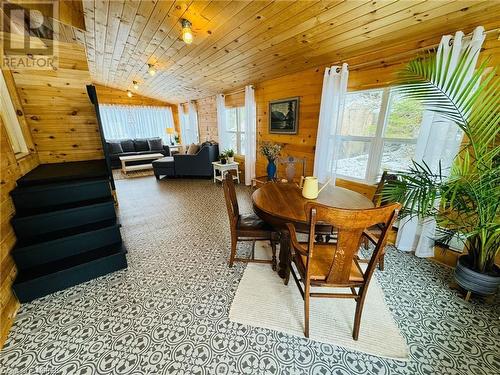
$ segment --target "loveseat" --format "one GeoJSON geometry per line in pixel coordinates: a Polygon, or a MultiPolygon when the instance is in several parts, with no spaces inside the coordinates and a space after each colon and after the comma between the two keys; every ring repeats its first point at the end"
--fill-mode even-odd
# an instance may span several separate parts
{"type": "MultiPolygon", "coordinates": [[[[168,145],[164,145],[160,137],[155,138],[131,139],[110,140],[106,140],[106,144],[109,154],[112,168],[121,168],[120,156],[126,156],[139,155],[159,153],[165,156],[171,156],[170,150],[168,145]]],[[[128,165],[133,165],[135,162],[129,162],[128,165]]],[[[145,161],[139,161],[139,165],[145,161]]]]}

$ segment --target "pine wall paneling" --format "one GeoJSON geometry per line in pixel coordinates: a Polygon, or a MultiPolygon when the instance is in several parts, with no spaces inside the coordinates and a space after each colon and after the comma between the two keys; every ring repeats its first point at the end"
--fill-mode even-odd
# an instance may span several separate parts
{"type": "Polygon", "coordinates": [[[30,153],[17,160],[12,150],[4,124],[0,115],[0,350],[5,341],[19,306],[19,302],[12,292],[11,286],[15,278],[17,272],[10,253],[15,244],[16,238],[10,220],[15,214],[14,206],[9,194],[15,187],[17,179],[27,173],[39,164],[38,156],[29,131],[28,124],[24,116],[24,110],[15,88],[14,80],[10,71],[2,70],[3,74],[28,148],[30,153]]]}

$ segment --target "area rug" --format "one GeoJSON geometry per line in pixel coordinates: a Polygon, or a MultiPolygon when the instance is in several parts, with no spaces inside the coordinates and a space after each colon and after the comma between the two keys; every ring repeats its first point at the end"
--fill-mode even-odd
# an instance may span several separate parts
{"type": "Polygon", "coordinates": [[[147,170],[131,171],[126,173],[128,174],[124,174],[121,170],[122,169],[117,169],[113,170],[113,176],[114,180],[119,180],[135,178],[142,177],[150,176],[154,175],[154,171],[152,170],[147,170]]]}
{"type": "MultiPolygon", "coordinates": [[[[404,361],[408,361],[408,348],[405,340],[401,334],[384,300],[384,293],[374,276],[371,281],[366,299],[361,322],[359,338],[356,342],[352,337],[355,306],[355,302],[350,299],[338,299],[312,298],[310,308],[310,339],[351,349],[382,357],[404,361]]],[[[291,277],[288,287],[284,285],[282,279],[266,264],[259,264],[251,263],[247,267],[241,280],[231,307],[229,317],[231,321],[247,325],[271,329],[304,338],[303,330],[304,324],[303,301],[299,291],[291,277]]],[[[314,292],[336,291],[332,288],[312,288],[314,292]]],[[[265,245],[257,245],[256,255],[262,256],[265,245]]],[[[338,288],[336,292],[346,292],[338,288]]]]}

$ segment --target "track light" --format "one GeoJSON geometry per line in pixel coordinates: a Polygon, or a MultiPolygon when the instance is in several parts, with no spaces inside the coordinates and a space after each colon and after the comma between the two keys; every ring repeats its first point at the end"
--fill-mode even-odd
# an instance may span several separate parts
{"type": "Polygon", "coordinates": [[[154,64],[148,64],[148,71],[149,75],[154,76],[156,72],[156,70],[153,65],[154,64]]]}
{"type": "Polygon", "coordinates": [[[132,93],[129,89],[127,92],[127,96],[130,98],[134,95],[132,93]]]}
{"type": "Polygon", "coordinates": [[[133,86],[135,90],[138,90],[139,89],[139,85],[137,81],[133,81],[133,86]]]}
{"type": "Polygon", "coordinates": [[[191,26],[192,26],[191,22],[186,19],[182,19],[181,23],[182,25],[182,37],[183,41],[187,44],[191,44],[193,40],[193,36],[191,26]]]}

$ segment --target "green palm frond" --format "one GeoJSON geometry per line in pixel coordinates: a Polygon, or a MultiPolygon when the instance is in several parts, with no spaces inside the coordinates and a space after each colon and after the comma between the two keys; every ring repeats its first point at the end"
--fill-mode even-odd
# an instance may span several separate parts
{"type": "MultiPolygon", "coordinates": [[[[453,122],[465,133],[464,144],[450,171],[443,171],[440,164],[437,172],[432,170],[427,164],[414,162],[408,171],[398,173],[398,180],[389,182],[383,190],[383,198],[401,202],[404,208],[403,216],[435,217],[438,224],[446,228],[444,235],[447,239],[451,233],[460,232],[467,240],[467,247],[472,263],[479,272],[486,272],[492,269],[496,255],[500,252],[500,143],[500,77],[496,75],[498,66],[492,69],[488,67],[490,60],[486,58],[471,75],[476,58],[469,47],[460,56],[455,66],[452,66],[451,53],[445,56],[441,51],[430,53],[411,61],[400,75],[398,90],[403,96],[418,100],[422,103],[425,109],[440,115],[443,120],[453,122]]],[[[438,120],[432,126],[441,126],[438,120]]]]}

